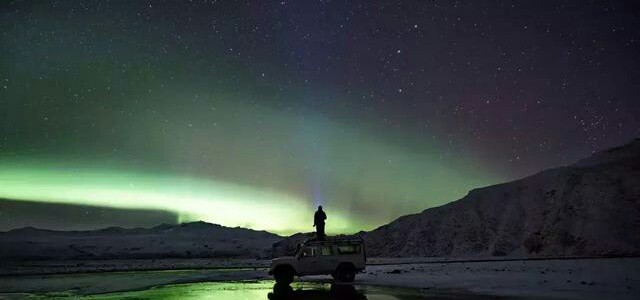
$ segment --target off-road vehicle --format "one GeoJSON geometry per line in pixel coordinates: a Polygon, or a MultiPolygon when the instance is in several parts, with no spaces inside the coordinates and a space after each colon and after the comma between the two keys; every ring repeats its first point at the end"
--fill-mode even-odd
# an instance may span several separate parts
{"type": "Polygon", "coordinates": [[[325,240],[312,239],[300,244],[294,256],[288,256],[272,259],[269,275],[273,275],[277,283],[284,284],[290,284],[293,280],[294,276],[317,275],[332,275],[336,280],[344,282],[351,282],[354,280],[356,273],[365,270],[366,256],[363,240],[358,238],[343,238],[335,237],[331,238],[327,237],[325,240]]]}

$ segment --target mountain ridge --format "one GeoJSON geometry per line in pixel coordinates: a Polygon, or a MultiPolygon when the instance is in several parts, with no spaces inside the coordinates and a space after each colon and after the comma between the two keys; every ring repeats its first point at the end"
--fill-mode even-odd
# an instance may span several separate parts
{"type": "Polygon", "coordinates": [[[371,231],[359,234],[365,239],[371,256],[499,256],[511,255],[526,256],[555,255],[640,255],[640,234],[634,233],[633,229],[640,225],[640,139],[635,139],[628,144],[603,151],[570,165],[550,169],[513,181],[470,190],[465,197],[438,207],[426,209],[419,213],[403,216],[371,231]]]}
{"type": "MultiPolygon", "coordinates": [[[[473,189],[460,199],[443,205],[400,217],[371,231],[356,233],[366,241],[368,255],[396,257],[405,256],[576,256],[640,255],[640,233],[635,229],[640,227],[640,139],[635,139],[628,144],[599,152],[570,165],[544,170],[517,180],[473,189]]],[[[125,228],[114,226],[100,229],[64,231],[27,227],[0,232],[0,259],[14,258],[21,259],[145,258],[258,257],[263,258],[288,254],[301,241],[310,237],[310,233],[300,233],[284,238],[276,234],[239,227],[234,228],[200,221],[180,224],[162,224],[147,228],[125,228]]]]}
{"type": "Polygon", "coordinates": [[[173,225],[162,224],[149,228],[123,228],[115,226],[93,230],[60,231],[27,227],[0,232],[0,259],[112,259],[147,258],[207,258],[211,257],[238,258],[268,258],[271,245],[282,238],[276,234],[239,227],[232,228],[200,221],[173,225]]]}

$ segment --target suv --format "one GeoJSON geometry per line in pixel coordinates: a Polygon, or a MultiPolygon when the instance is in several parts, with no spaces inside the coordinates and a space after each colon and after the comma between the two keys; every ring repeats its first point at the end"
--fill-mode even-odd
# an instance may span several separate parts
{"type": "Polygon", "coordinates": [[[355,273],[365,270],[366,257],[363,240],[358,238],[328,238],[324,240],[314,239],[306,241],[298,246],[295,256],[289,256],[272,259],[269,275],[273,275],[277,283],[284,284],[292,283],[294,275],[300,276],[311,275],[332,275],[335,279],[345,282],[352,282],[355,277],[355,273]]]}

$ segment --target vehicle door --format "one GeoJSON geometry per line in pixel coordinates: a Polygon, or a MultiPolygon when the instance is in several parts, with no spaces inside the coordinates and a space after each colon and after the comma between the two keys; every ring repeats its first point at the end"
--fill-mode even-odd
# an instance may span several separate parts
{"type": "Polygon", "coordinates": [[[355,265],[357,269],[364,269],[365,265],[365,259],[363,251],[362,245],[354,244],[345,244],[336,246],[337,253],[340,257],[340,260],[352,262],[355,265]]]}
{"type": "Polygon", "coordinates": [[[330,244],[324,244],[319,246],[320,253],[319,264],[320,268],[324,274],[329,274],[336,270],[339,263],[339,258],[336,253],[334,245],[330,244]]]}
{"type": "Polygon", "coordinates": [[[308,275],[321,274],[320,265],[319,267],[320,259],[320,250],[318,246],[312,245],[314,246],[304,246],[301,250],[301,254],[297,257],[298,261],[297,263],[298,267],[297,270],[300,275],[308,275]]]}

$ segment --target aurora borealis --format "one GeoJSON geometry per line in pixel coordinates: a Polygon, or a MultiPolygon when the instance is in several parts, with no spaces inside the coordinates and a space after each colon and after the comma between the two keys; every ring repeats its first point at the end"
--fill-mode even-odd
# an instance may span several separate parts
{"type": "Polygon", "coordinates": [[[4,1],[0,5],[0,199],[167,211],[178,215],[181,221],[202,220],[228,226],[240,226],[286,234],[312,230],[312,214],[317,204],[323,204],[328,212],[327,229],[330,233],[373,229],[403,215],[456,200],[474,188],[518,178],[551,167],[566,164],[599,150],[618,145],[640,135],[640,58],[638,5],[628,1],[591,2],[575,1],[542,4],[537,1],[448,2],[318,1],[4,1]]]}
{"type": "MultiPolygon", "coordinates": [[[[424,202],[413,200],[429,194],[434,200],[462,196],[471,186],[486,184],[491,179],[483,179],[472,162],[448,162],[436,157],[439,153],[434,150],[420,154],[410,153],[396,147],[383,144],[367,134],[339,127],[327,120],[305,116],[304,120],[272,111],[262,110],[256,124],[252,124],[252,117],[234,117],[225,119],[224,115],[233,115],[233,111],[250,111],[247,107],[237,108],[237,103],[227,107],[221,105],[216,108],[223,116],[215,120],[228,124],[224,131],[216,131],[217,125],[195,123],[184,127],[199,129],[185,132],[172,132],[155,140],[166,153],[155,161],[141,153],[138,159],[122,159],[117,153],[96,155],[82,161],[84,146],[72,150],[78,158],[65,157],[61,154],[41,158],[36,155],[11,157],[1,162],[0,180],[4,187],[0,195],[4,198],[127,208],[148,208],[177,212],[183,220],[205,220],[231,226],[242,226],[279,232],[302,230],[309,226],[308,217],[318,203],[333,208],[330,230],[343,232],[377,225],[376,220],[388,220],[403,213],[420,210],[424,202]],[[425,179],[434,185],[421,184],[425,179]],[[259,127],[261,122],[269,127],[259,127]]],[[[122,151],[129,153],[146,146],[148,138],[129,140],[122,151]]],[[[143,130],[137,134],[144,135],[148,127],[143,125],[132,125],[143,130]]],[[[198,115],[198,108],[181,115],[198,115]]]]}

